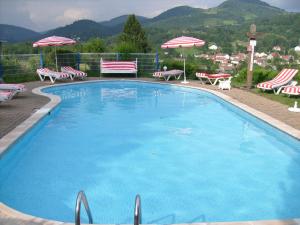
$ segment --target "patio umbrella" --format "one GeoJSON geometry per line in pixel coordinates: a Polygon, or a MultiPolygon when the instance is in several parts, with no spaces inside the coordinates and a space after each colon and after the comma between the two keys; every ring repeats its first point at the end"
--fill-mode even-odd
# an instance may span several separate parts
{"type": "MultiPolygon", "coordinates": [[[[182,37],[175,38],[170,40],[162,45],[161,44],[161,48],[165,49],[170,48],[183,48],[196,47],[200,47],[204,45],[205,43],[205,41],[196,38],[184,36],[180,36],[182,37]]],[[[185,64],[185,57],[184,60],[184,81],[181,83],[189,83],[186,81],[185,64]]]]}
{"type": "Polygon", "coordinates": [[[76,41],[72,39],[64,37],[55,36],[51,36],[40,40],[34,43],[33,42],[33,47],[37,47],[54,46],[55,48],[55,53],[56,67],[57,72],[58,70],[57,61],[56,46],[72,45],[76,43],[76,41]]]}

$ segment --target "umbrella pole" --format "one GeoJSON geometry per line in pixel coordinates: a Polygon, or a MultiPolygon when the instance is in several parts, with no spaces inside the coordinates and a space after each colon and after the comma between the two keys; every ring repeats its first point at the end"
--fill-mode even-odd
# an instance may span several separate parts
{"type": "Polygon", "coordinates": [[[55,53],[56,67],[56,71],[58,71],[58,64],[57,59],[56,46],[55,47],[55,53]]]}
{"type": "Polygon", "coordinates": [[[186,75],[185,62],[185,57],[184,59],[184,81],[180,82],[184,84],[190,83],[186,80],[186,75]]]}

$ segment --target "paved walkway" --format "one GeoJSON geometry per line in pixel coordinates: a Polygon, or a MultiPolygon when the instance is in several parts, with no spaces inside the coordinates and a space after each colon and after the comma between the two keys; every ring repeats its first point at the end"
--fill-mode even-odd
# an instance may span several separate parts
{"type": "MultiPolygon", "coordinates": [[[[10,101],[0,104],[0,138],[2,137],[31,115],[34,111],[46,104],[50,100],[46,97],[36,95],[31,92],[31,90],[36,87],[51,84],[47,82],[27,82],[26,86],[28,90],[10,101]]],[[[299,130],[300,130],[300,114],[291,112],[287,110],[287,106],[260,96],[245,90],[237,89],[235,88],[230,91],[219,91],[237,100],[242,103],[247,105],[283,122],[299,130]]],[[[198,81],[193,81],[188,85],[190,86],[207,88],[208,89],[218,90],[215,86],[207,85],[203,85],[198,81]]],[[[172,81],[168,83],[181,83],[176,81],[172,81]]],[[[144,80],[153,81],[153,79],[142,79],[144,80]]]]}
{"type": "Polygon", "coordinates": [[[38,86],[47,85],[47,83],[37,82],[29,82],[25,84],[28,90],[26,92],[22,93],[15,97],[10,101],[5,102],[0,104],[0,138],[1,138],[10,131],[26,119],[37,109],[46,104],[50,100],[46,97],[36,95],[31,92],[32,89],[38,86]]]}

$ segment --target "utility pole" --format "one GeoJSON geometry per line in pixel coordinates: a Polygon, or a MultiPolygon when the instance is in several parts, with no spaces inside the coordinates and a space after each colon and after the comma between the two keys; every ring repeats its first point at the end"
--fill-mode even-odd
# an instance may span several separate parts
{"type": "Polygon", "coordinates": [[[253,71],[254,55],[254,51],[256,44],[256,35],[257,37],[256,29],[256,25],[254,24],[253,23],[250,27],[250,32],[247,33],[247,35],[249,39],[249,44],[247,48],[248,52],[248,62],[247,79],[247,89],[251,89],[252,85],[253,75],[253,71]]]}
{"type": "Polygon", "coordinates": [[[0,82],[4,81],[3,80],[3,74],[4,74],[2,62],[2,54],[3,56],[2,47],[3,43],[7,42],[3,40],[0,40],[0,82]]]}

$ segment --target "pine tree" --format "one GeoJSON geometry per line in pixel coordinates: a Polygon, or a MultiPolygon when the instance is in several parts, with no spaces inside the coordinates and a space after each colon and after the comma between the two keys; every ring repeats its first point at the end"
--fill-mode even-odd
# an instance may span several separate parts
{"type": "Polygon", "coordinates": [[[150,49],[145,32],[142,27],[138,20],[136,19],[135,15],[130,15],[127,20],[124,26],[123,32],[120,37],[120,41],[124,44],[125,43],[129,45],[130,46],[134,46],[136,51],[139,52],[144,52],[144,53],[150,50],[150,49]]]}

